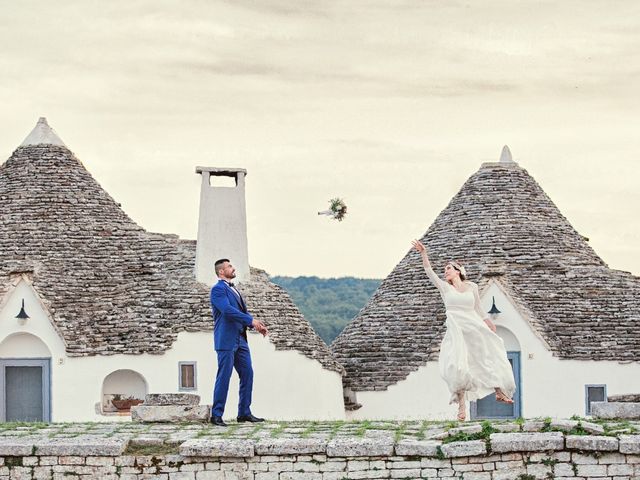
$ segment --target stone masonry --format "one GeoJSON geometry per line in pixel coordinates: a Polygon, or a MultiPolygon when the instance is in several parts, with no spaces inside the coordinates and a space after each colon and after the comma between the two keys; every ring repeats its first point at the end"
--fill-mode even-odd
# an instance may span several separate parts
{"type": "Polygon", "coordinates": [[[380,479],[517,480],[552,479],[595,480],[621,480],[640,479],[640,424],[625,422],[592,423],[585,420],[545,420],[537,421],[456,425],[442,422],[312,422],[270,423],[254,425],[234,424],[227,428],[198,425],[82,424],[25,425],[7,424],[0,434],[0,479],[50,479],[54,480],[85,479],[123,480],[315,480],[380,479]]]}

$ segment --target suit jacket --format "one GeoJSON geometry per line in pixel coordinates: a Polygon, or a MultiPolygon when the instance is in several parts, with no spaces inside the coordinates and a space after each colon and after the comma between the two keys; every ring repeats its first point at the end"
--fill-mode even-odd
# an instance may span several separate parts
{"type": "Polygon", "coordinates": [[[251,326],[253,318],[247,311],[245,304],[225,281],[220,280],[211,288],[210,298],[214,322],[214,346],[216,351],[221,350],[235,350],[240,340],[244,335],[246,328],[251,326]]]}

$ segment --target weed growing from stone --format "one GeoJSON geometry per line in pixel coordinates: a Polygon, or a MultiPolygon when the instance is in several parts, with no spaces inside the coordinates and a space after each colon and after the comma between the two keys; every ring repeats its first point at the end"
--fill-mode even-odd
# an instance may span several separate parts
{"type": "Polygon", "coordinates": [[[354,433],[354,435],[361,438],[365,436],[367,430],[371,428],[371,422],[364,420],[366,421],[362,421],[359,427],[354,433]]]}
{"type": "Polygon", "coordinates": [[[272,430],[270,435],[272,438],[276,438],[280,436],[288,425],[284,422],[279,422],[277,426],[277,427],[272,430]]]}
{"type": "Polygon", "coordinates": [[[337,434],[344,424],[345,422],[341,420],[334,422],[331,429],[329,437],[330,440],[334,438],[337,434]]]}
{"type": "Polygon", "coordinates": [[[407,422],[402,422],[396,429],[394,435],[394,441],[397,442],[401,440],[402,439],[407,427],[407,422]]]}
{"type": "Polygon", "coordinates": [[[257,423],[248,434],[248,438],[253,439],[255,439],[258,433],[259,432],[264,428],[264,424],[262,423],[257,423]]]}
{"type": "Polygon", "coordinates": [[[317,432],[318,422],[314,421],[315,422],[312,422],[303,430],[301,434],[300,433],[301,438],[308,438],[310,434],[317,432]]]}
{"type": "Polygon", "coordinates": [[[238,424],[231,424],[221,435],[221,437],[226,439],[231,437],[240,427],[240,425],[238,424]]]}
{"type": "Polygon", "coordinates": [[[557,459],[548,458],[541,460],[541,463],[547,466],[553,467],[554,466],[558,463],[559,463],[559,460],[557,459]]]}
{"type": "Polygon", "coordinates": [[[462,432],[458,432],[443,439],[442,442],[444,444],[455,442],[465,441],[482,440],[488,441],[491,434],[498,432],[491,424],[488,420],[481,423],[483,429],[479,432],[474,433],[462,432]]]}
{"type": "Polygon", "coordinates": [[[426,431],[429,425],[429,422],[425,420],[426,421],[423,421],[415,437],[419,439],[417,440],[424,440],[426,435],[425,434],[426,431]]]}

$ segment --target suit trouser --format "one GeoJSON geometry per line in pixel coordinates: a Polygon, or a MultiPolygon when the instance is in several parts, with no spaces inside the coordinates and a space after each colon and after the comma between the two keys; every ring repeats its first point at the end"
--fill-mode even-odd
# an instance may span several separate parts
{"type": "Polygon", "coordinates": [[[247,341],[241,337],[235,350],[217,350],[218,365],[213,398],[212,416],[222,417],[224,412],[229,388],[229,382],[234,367],[239,375],[240,382],[239,389],[239,395],[238,416],[246,416],[251,415],[250,407],[252,398],[253,372],[250,353],[247,341]]]}

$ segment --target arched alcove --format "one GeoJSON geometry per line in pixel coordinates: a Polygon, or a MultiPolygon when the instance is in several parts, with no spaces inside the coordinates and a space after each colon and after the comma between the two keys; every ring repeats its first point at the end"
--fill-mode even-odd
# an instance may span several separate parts
{"type": "Polygon", "coordinates": [[[38,336],[28,333],[21,332],[8,335],[0,344],[0,358],[51,358],[51,352],[45,343],[38,336]]]}
{"type": "Polygon", "coordinates": [[[506,350],[510,352],[517,352],[521,351],[520,343],[514,333],[510,330],[502,326],[497,326],[496,334],[503,339],[505,346],[506,350]]]}
{"type": "Polygon", "coordinates": [[[148,389],[146,379],[139,373],[133,370],[125,369],[121,369],[113,372],[106,376],[103,382],[102,389],[102,401],[101,403],[103,412],[117,412],[117,409],[112,405],[112,400],[118,396],[123,399],[132,397],[143,401],[148,389]]]}

